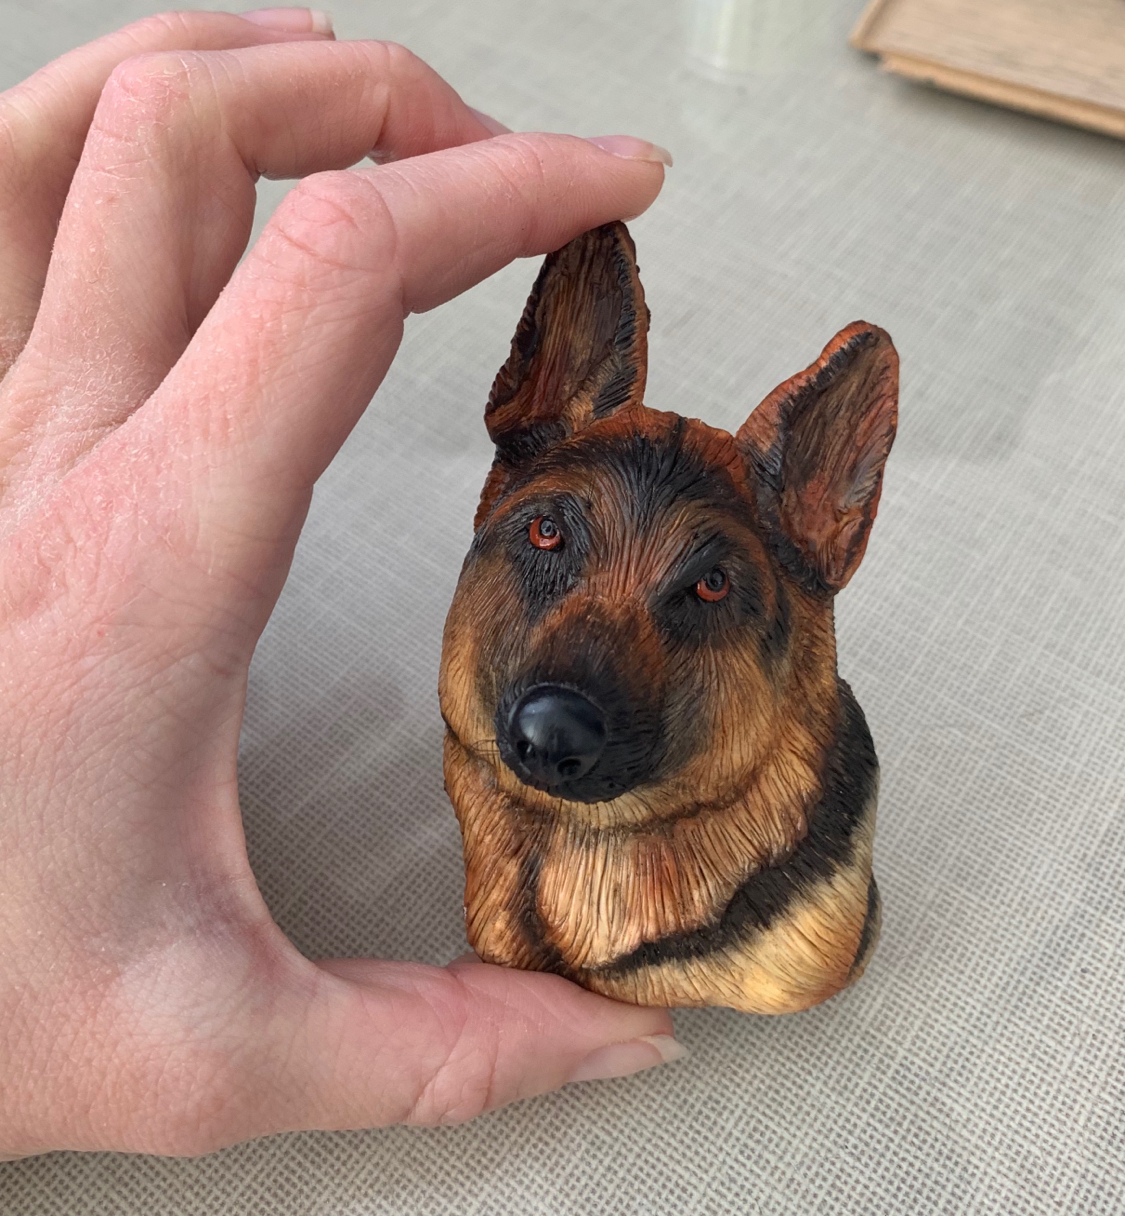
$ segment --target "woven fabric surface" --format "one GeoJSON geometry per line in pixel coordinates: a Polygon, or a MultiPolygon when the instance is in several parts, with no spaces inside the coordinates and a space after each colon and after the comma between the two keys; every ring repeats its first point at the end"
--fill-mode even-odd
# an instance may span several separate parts
{"type": "MultiPolygon", "coordinates": [[[[675,1015],[689,1059],[633,1078],[570,1087],[455,1128],[280,1136],[192,1161],[64,1153],[0,1166],[0,1211],[16,1216],[391,1214],[491,1216],[652,1213],[710,1216],[1069,1213],[1098,1216],[1125,1211],[1125,165],[1125,144],[890,80],[844,43],[860,3],[750,1],[748,72],[733,81],[698,68],[726,5],[612,0],[340,1],[333,6],[340,36],[394,37],[423,55],[474,104],[517,128],[638,133],[670,146],[677,159],[658,204],[632,226],[653,321],[648,402],[733,429],[773,385],[807,364],[837,329],[860,316],[889,329],[903,357],[901,424],[866,562],[837,604],[841,665],[870,721],[884,769],[875,865],[885,903],[883,939],[862,983],[819,1009],[777,1020],[704,1009],[675,1015]]],[[[463,950],[461,841],[442,786],[436,682],[441,632],[491,453],[481,413],[537,267],[525,261],[442,309],[412,320],[394,370],[319,488],[290,578],[253,665],[242,755],[243,806],[253,865],[273,913],[297,945],[312,956],[358,954],[444,962],[463,950]]],[[[1,0],[0,84],[11,84],[48,58],[149,10],[137,2],[1,0]]],[[[265,188],[263,215],[285,187],[265,188]]]]}

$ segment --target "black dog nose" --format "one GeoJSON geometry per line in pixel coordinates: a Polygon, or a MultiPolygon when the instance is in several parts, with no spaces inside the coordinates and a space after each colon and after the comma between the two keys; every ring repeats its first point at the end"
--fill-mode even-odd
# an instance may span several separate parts
{"type": "Polygon", "coordinates": [[[603,752],[606,740],[606,726],[600,710],[588,699],[575,691],[559,686],[541,685],[524,694],[511,711],[509,735],[513,750],[535,784],[552,787],[580,778],[590,772],[603,752]]]}

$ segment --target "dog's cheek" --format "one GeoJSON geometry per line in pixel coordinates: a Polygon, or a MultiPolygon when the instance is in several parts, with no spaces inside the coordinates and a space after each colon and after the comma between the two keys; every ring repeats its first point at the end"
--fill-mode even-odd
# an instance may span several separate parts
{"type": "Polygon", "coordinates": [[[780,708],[777,693],[761,663],[756,636],[748,630],[741,645],[708,646],[684,650],[672,660],[667,701],[668,763],[664,776],[692,793],[692,799],[702,802],[724,802],[766,758],[777,741],[780,708]]]}
{"type": "Polygon", "coordinates": [[[443,716],[463,743],[470,746],[494,736],[493,718],[500,693],[521,661],[521,649],[526,644],[527,622],[522,620],[521,601],[502,562],[495,559],[481,559],[465,570],[456,591],[445,626],[439,691],[443,716]]]}
{"type": "Polygon", "coordinates": [[[670,648],[663,661],[666,678],[662,725],[666,748],[659,775],[661,781],[674,780],[698,757],[713,750],[716,742],[705,724],[706,710],[701,711],[715,690],[709,686],[708,671],[698,648],[670,648]]]}
{"type": "Polygon", "coordinates": [[[481,736],[478,723],[479,715],[475,706],[476,674],[478,663],[479,639],[472,627],[463,580],[456,592],[445,622],[439,678],[439,699],[442,715],[447,725],[460,740],[467,740],[481,736]]]}

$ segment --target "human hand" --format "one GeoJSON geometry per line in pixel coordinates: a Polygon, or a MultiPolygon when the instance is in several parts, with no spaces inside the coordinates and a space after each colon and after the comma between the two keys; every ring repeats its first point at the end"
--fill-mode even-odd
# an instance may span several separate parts
{"type": "Polygon", "coordinates": [[[306,10],[273,10],[246,18],[197,12],[152,18],[67,55],[0,99],[0,502],[0,1152],[17,1155],[62,1148],[195,1154],[279,1130],[454,1121],[576,1079],[625,1074],[677,1055],[667,1012],[615,1004],[558,978],[461,961],[444,968],[356,959],[312,962],[299,955],[271,919],[248,867],[237,798],[236,753],[251,653],[280,591],[315,483],[368,402],[396,351],[406,313],[435,307],[516,258],[552,250],[587,228],[646,209],[663,183],[659,149],[619,137],[611,152],[572,136],[499,135],[410,53],[385,43],[334,43],[306,10]],[[301,177],[242,264],[258,175],[301,177]],[[346,169],[373,149],[381,168],[346,169]]]}

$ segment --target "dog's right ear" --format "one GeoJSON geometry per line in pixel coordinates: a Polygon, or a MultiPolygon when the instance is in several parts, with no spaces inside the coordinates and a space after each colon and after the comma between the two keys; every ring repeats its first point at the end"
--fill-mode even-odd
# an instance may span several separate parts
{"type": "Polygon", "coordinates": [[[541,452],[625,405],[641,403],[646,378],[648,313],[636,265],[634,244],[624,224],[618,221],[586,232],[546,258],[514,337],[509,358],[496,377],[484,415],[497,455],[484,490],[474,526],[478,527],[515,472],[541,452]]]}

